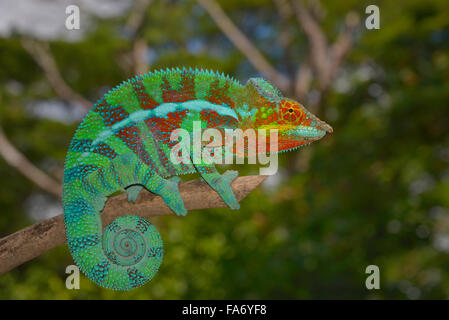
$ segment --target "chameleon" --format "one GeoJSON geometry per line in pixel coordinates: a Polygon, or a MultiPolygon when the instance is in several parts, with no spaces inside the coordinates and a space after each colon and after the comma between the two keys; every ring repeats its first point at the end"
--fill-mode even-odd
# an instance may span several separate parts
{"type": "Polygon", "coordinates": [[[152,279],[160,267],[163,257],[163,243],[158,230],[146,219],[130,214],[120,216],[103,228],[100,214],[109,196],[126,191],[128,201],[134,202],[143,188],[161,197],[170,209],[179,217],[187,214],[178,186],[181,175],[197,172],[231,209],[239,209],[239,204],[230,185],[239,173],[229,170],[220,175],[213,164],[198,163],[194,161],[174,162],[170,160],[170,151],[177,142],[170,138],[172,131],[182,128],[191,133],[193,121],[200,121],[201,128],[232,129],[278,129],[278,152],[294,150],[320,139],[332,131],[332,127],[314,115],[298,102],[284,97],[277,88],[261,77],[250,78],[244,86],[228,75],[214,71],[188,68],[175,68],[155,71],[133,77],[104,94],[86,115],[77,129],[69,146],[64,167],[63,186],[63,200],[64,221],[68,247],[77,266],[87,277],[98,285],[113,290],[129,290],[140,287],[152,279]]]}

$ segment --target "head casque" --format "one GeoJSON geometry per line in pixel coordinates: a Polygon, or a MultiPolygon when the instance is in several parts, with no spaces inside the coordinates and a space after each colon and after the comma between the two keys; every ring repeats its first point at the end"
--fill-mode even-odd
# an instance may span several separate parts
{"type": "Polygon", "coordinates": [[[244,127],[256,129],[266,129],[267,133],[271,129],[278,129],[278,151],[289,151],[311,143],[322,138],[328,133],[332,133],[333,129],[330,125],[319,119],[309,111],[301,104],[291,99],[283,97],[279,90],[262,78],[252,78],[245,84],[246,94],[244,100],[249,109],[248,116],[243,121],[244,127]]]}

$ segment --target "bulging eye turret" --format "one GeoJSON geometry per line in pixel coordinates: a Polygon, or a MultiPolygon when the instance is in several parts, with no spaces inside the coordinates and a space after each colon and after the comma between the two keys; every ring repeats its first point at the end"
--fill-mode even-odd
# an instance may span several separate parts
{"type": "Polygon", "coordinates": [[[303,121],[306,116],[306,115],[301,105],[294,101],[285,99],[280,102],[279,107],[279,112],[280,118],[290,124],[294,124],[298,125],[299,124],[303,121]]]}

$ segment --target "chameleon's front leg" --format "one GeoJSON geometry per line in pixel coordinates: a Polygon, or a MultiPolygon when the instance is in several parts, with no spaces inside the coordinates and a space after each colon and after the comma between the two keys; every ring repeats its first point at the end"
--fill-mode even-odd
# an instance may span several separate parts
{"type": "Polygon", "coordinates": [[[194,164],[197,171],[201,176],[220,196],[223,200],[231,209],[236,210],[240,208],[240,206],[231,187],[232,182],[238,175],[238,171],[228,170],[222,175],[218,172],[213,164],[194,164]]]}

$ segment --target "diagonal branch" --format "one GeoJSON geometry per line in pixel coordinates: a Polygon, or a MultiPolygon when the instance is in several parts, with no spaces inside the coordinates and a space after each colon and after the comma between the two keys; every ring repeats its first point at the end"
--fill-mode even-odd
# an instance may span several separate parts
{"type": "MultiPolygon", "coordinates": [[[[8,236],[0,239],[0,274],[5,273],[30,260],[37,257],[43,253],[66,242],[65,230],[62,215],[57,216],[37,223],[8,236]]],[[[143,192],[134,204],[126,201],[126,194],[122,194],[114,197],[108,200],[102,214],[103,225],[107,225],[118,216],[132,212],[132,213],[142,217],[149,217],[162,215],[173,214],[160,197],[148,192],[143,192]]],[[[185,205],[188,210],[194,210],[210,208],[227,207],[224,203],[215,191],[214,191],[205,183],[197,180],[180,183],[180,191],[185,205]]],[[[243,199],[261,183],[265,180],[266,176],[245,176],[236,178],[232,184],[232,188],[239,202],[243,199]]]]}
{"type": "Polygon", "coordinates": [[[196,0],[208,13],[213,20],[221,30],[242,54],[244,54],[252,65],[262,74],[272,81],[277,86],[282,90],[288,90],[290,81],[287,77],[278,72],[268,61],[262,54],[251,42],[246,36],[231,20],[215,0],[196,0]]]}
{"type": "Polygon", "coordinates": [[[33,58],[43,70],[47,79],[52,87],[59,96],[64,99],[77,101],[81,103],[83,107],[87,110],[91,109],[92,103],[77,93],[66,83],[61,75],[54,59],[50,51],[47,43],[42,43],[31,39],[23,38],[21,42],[23,47],[33,58]]]}
{"type": "Polygon", "coordinates": [[[3,131],[0,127],[0,154],[5,160],[8,164],[15,168],[26,177],[40,187],[50,193],[59,197],[61,196],[61,187],[60,183],[55,180],[42,171],[36,167],[21,153],[10,143],[3,131]]]}

